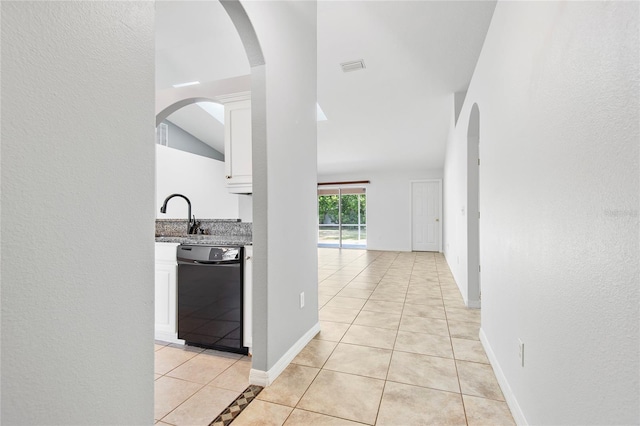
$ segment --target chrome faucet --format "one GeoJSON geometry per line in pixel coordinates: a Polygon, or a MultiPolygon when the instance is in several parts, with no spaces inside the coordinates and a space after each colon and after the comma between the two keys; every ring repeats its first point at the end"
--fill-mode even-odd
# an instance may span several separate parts
{"type": "MultiPolygon", "coordinates": [[[[159,211],[162,213],[166,213],[167,205],[168,201],[174,197],[180,197],[186,200],[188,207],[187,231],[187,234],[191,234],[193,229],[191,216],[191,203],[189,199],[185,196],[181,194],[172,194],[165,199],[163,204],[159,211]]],[[[195,216],[193,221],[195,225],[195,216]]]]}

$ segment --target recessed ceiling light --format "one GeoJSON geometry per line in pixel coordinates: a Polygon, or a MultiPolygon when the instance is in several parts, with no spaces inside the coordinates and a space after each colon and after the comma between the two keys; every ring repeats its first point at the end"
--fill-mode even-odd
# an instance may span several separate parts
{"type": "Polygon", "coordinates": [[[345,62],[340,64],[343,71],[344,72],[348,72],[360,70],[366,68],[363,60],[361,58],[360,60],[345,62]]]}
{"type": "Polygon", "coordinates": [[[191,81],[193,82],[189,82],[177,84],[171,85],[175,88],[185,87],[195,85],[197,85],[201,83],[198,81],[191,81]]]}

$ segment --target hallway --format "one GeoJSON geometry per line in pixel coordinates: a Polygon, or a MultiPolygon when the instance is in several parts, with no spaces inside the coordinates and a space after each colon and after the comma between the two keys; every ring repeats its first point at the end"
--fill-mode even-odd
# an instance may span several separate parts
{"type": "MultiPolygon", "coordinates": [[[[382,424],[393,425],[425,424],[512,425],[513,420],[478,338],[480,311],[466,309],[443,256],[437,253],[384,252],[319,248],[319,299],[321,331],[303,350],[272,385],[261,392],[234,421],[234,425],[382,424]]],[[[164,351],[175,351],[174,357],[185,360],[159,377],[164,396],[173,392],[164,386],[173,381],[184,389],[183,402],[173,398],[173,408],[158,407],[160,394],[156,393],[156,418],[168,424],[196,424],[193,413],[204,410],[201,424],[208,424],[207,419],[213,420],[212,409],[221,410],[246,386],[249,364],[247,358],[231,357],[226,359],[219,353],[197,350],[188,354],[182,349],[167,347],[156,351],[156,358],[164,351]],[[211,365],[215,370],[199,385],[187,386],[184,379],[199,356],[200,366],[211,365]]],[[[168,364],[159,365],[156,360],[156,371],[168,369],[168,364]]]]}

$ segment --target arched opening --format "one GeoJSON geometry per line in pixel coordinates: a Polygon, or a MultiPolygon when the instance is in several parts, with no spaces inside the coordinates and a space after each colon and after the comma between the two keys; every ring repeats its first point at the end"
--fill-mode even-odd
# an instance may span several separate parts
{"type": "Polygon", "coordinates": [[[156,92],[156,127],[179,109],[195,103],[204,102],[225,103],[220,99],[234,94],[251,92],[251,101],[253,165],[260,164],[254,175],[252,212],[253,220],[253,242],[255,257],[254,267],[255,275],[253,288],[259,293],[254,299],[253,310],[254,323],[258,325],[255,331],[256,338],[253,343],[253,368],[266,370],[266,306],[260,305],[266,298],[261,292],[266,293],[266,213],[266,186],[261,183],[266,180],[262,175],[266,174],[266,130],[264,126],[256,126],[256,123],[266,123],[266,108],[265,104],[266,94],[264,67],[265,62],[259,41],[250,19],[239,0],[220,0],[220,4],[228,15],[239,36],[250,66],[250,75],[243,75],[212,81],[205,81],[197,86],[185,87],[179,90],[169,89],[156,92]]]}
{"type": "Polygon", "coordinates": [[[467,134],[467,237],[468,263],[468,280],[467,293],[468,307],[477,308],[481,308],[480,276],[481,278],[479,224],[480,220],[479,197],[479,192],[480,188],[479,181],[480,175],[479,171],[480,167],[479,146],[480,139],[479,134],[480,129],[479,120],[479,109],[477,104],[474,104],[471,111],[467,134]]]}
{"type": "Polygon", "coordinates": [[[228,14],[237,30],[246,52],[249,63],[252,68],[258,66],[266,64],[264,58],[259,41],[252,24],[245,10],[239,0],[220,0],[220,2],[228,14]]]}
{"type": "MultiPolygon", "coordinates": [[[[267,179],[266,84],[265,60],[257,35],[250,19],[239,0],[220,0],[238,32],[247,55],[251,71],[251,118],[252,138],[253,214],[253,287],[252,295],[253,305],[252,314],[253,346],[252,371],[265,371],[269,370],[267,347],[267,305],[268,295],[267,284],[268,254],[267,241],[267,179]]],[[[255,379],[250,379],[254,384],[255,379]]]]}
{"type": "Polygon", "coordinates": [[[190,98],[187,98],[176,102],[166,107],[156,114],[156,127],[165,120],[172,114],[178,110],[182,108],[195,103],[204,102],[209,102],[218,103],[215,99],[207,97],[194,97],[190,98]]]}
{"type": "MultiPolygon", "coordinates": [[[[251,128],[250,136],[239,139],[249,142],[251,153],[251,179],[252,243],[253,287],[251,291],[253,319],[251,368],[249,381],[253,384],[270,384],[319,330],[317,274],[309,272],[318,268],[314,214],[317,210],[317,199],[309,189],[317,186],[316,118],[315,114],[317,79],[316,7],[310,3],[285,2],[267,6],[260,2],[229,1],[216,2],[166,2],[180,11],[178,4],[215,4],[219,9],[223,7],[233,26],[231,33],[241,40],[244,57],[240,73],[232,74],[248,83],[243,90],[250,91],[250,114],[242,113],[243,123],[251,122],[235,135],[247,135],[246,129],[251,128]],[[259,45],[282,49],[271,57],[268,70],[259,45]],[[281,232],[282,228],[296,230],[296,249],[292,250],[291,234],[281,232]],[[256,21],[256,29],[262,29],[260,45],[248,16],[256,21]],[[310,112],[299,116],[294,127],[290,122],[294,114],[310,112]],[[291,202],[291,194],[295,192],[306,194],[291,202]],[[309,25],[298,26],[301,16],[308,20],[309,25]],[[273,22],[279,22],[277,29],[269,29],[273,22]],[[267,123],[272,137],[267,141],[267,123]],[[266,110],[268,105],[269,109],[268,124],[266,110]],[[267,100],[267,86],[270,94],[267,100]]],[[[159,91],[180,92],[181,96],[156,98],[157,113],[182,100],[203,97],[219,96],[203,90],[207,84],[228,79],[230,74],[216,73],[217,66],[224,66],[224,60],[210,60],[214,50],[205,48],[191,50],[210,54],[196,56],[196,65],[200,65],[199,59],[206,57],[210,66],[202,73],[187,77],[186,72],[180,80],[189,86],[165,81],[159,91]]],[[[206,29],[211,25],[211,15],[202,13],[193,17],[206,29]]],[[[180,58],[185,49],[177,42],[172,44],[174,57],[180,58]]],[[[176,31],[168,36],[179,39],[182,32],[176,31]]],[[[238,157],[225,152],[225,164],[228,157],[238,157]]],[[[176,64],[178,69],[185,61],[176,64]]],[[[233,173],[224,179],[234,178],[233,173]]],[[[190,27],[183,27],[185,34],[190,27]]],[[[237,43],[234,52],[239,51],[237,43]]]]}

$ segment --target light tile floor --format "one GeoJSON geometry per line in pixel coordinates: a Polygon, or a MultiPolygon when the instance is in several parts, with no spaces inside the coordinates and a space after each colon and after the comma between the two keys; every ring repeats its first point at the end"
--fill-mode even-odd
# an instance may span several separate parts
{"type": "Polygon", "coordinates": [[[240,355],[192,347],[155,342],[155,404],[154,417],[157,424],[182,425],[208,425],[249,385],[248,381],[251,364],[250,358],[240,355]]]}
{"type": "MultiPolygon", "coordinates": [[[[233,425],[308,425],[312,424],[345,425],[365,424],[374,425],[438,425],[442,424],[479,425],[510,425],[515,424],[478,338],[480,311],[466,309],[443,255],[435,253],[406,253],[327,249],[320,248],[319,253],[319,297],[321,332],[303,350],[272,385],[267,388],[234,420],[233,425]]],[[[178,425],[208,425],[248,384],[249,358],[228,354],[158,345],[156,355],[156,419],[164,423],[178,425]]]]}

